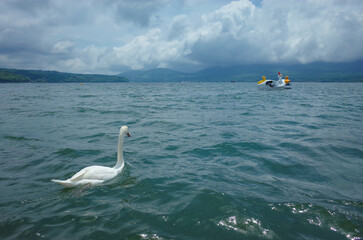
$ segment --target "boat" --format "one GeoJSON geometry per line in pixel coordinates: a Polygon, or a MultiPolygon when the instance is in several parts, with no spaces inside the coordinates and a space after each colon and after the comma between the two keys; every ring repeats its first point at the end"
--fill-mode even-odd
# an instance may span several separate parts
{"type": "Polygon", "coordinates": [[[292,89],[291,81],[289,79],[287,75],[284,80],[283,77],[283,76],[279,71],[278,76],[279,80],[278,81],[267,79],[267,81],[265,76],[261,77],[263,78],[257,84],[258,89],[263,90],[279,90],[292,89]]]}

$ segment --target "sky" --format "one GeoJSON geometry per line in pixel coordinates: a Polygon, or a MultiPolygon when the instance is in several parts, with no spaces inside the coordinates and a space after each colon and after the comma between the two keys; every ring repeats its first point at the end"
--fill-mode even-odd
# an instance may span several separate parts
{"type": "Polygon", "coordinates": [[[350,62],[363,60],[363,0],[242,0],[236,1],[216,0],[41,0],[0,0],[0,68],[51,70],[64,72],[81,73],[116,74],[131,70],[146,70],[156,68],[166,68],[186,72],[194,72],[208,67],[221,66],[231,66],[249,64],[303,64],[317,62],[350,62]]]}

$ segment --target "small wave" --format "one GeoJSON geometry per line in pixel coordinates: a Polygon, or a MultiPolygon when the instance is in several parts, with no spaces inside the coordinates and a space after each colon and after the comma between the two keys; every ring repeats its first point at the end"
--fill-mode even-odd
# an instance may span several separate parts
{"type": "Polygon", "coordinates": [[[319,127],[315,125],[309,124],[304,124],[301,126],[307,129],[316,130],[320,129],[319,128],[319,127]]]}
{"type": "MultiPolygon", "coordinates": [[[[272,210],[280,212],[289,212],[294,215],[298,215],[304,219],[308,223],[314,225],[323,229],[327,229],[345,236],[348,239],[355,240],[363,238],[360,234],[363,229],[361,227],[357,222],[361,216],[345,213],[335,211],[334,208],[330,209],[310,203],[299,203],[289,202],[287,203],[271,204],[269,205],[272,210]]],[[[347,204],[357,205],[362,205],[362,203],[357,203],[347,202],[347,204]]],[[[345,205],[345,201],[338,201],[340,202],[332,201],[335,203],[341,203],[345,205]]]]}
{"type": "Polygon", "coordinates": [[[329,145],[329,150],[332,151],[341,155],[347,156],[353,158],[356,156],[363,156],[363,151],[360,149],[353,146],[347,147],[349,146],[343,146],[331,145],[330,147],[329,145]]]}
{"type": "Polygon", "coordinates": [[[100,110],[98,111],[102,114],[117,114],[115,115],[121,114],[119,115],[126,114],[130,114],[130,111],[124,110],[100,110]]]}
{"type": "Polygon", "coordinates": [[[166,151],[175,151],[179,149],[179,146],[175,145],[169,145],[164,148],[166,151]]]}
{"type": "Polygon", "coordinates": [[[91,138],[95,138],[107,136],[107,134],[105,133],[96,133],[98,134],[90,135],[82,138],[84,139],[91,138]]]}
{"type": "Polygon", "coordinates": [[[43,117],[54,116],[58,113],[54,111],[43,111],[45,112],[41,112],[36,116],[41,117],[43,117]]]}
{"type": "Polygon", "coordinates": [[[243,234],[248,236],[252,236],[256,238],[274,239],[278,237],[277,236],[272,230],[265,228],[260,220],[253,218],[244,218],[233,216],[231,216],[226,219],[222,220],[220,220],[216,225],[221,226],[227,228],[228,230],[232,230],[243,234]]]}
{"type": "Polygon", "coordinates": [[[92,98],[97,96],[95,95],[81,95],[78,97],[83,98],[92,98]]]}
{"type": "Polygon", "coordinates": [[[3,136],[4,140],[5,139],[16,141],[41,141],[41,140],[34,138],[20,137],[7,135],[3,136]]]}
{"type": "Polygon", "coordinates": [[[142,123],[142,126],[152,127],[156,129],[163,129],[163,131],[171,132],[173,131],[177,131],[185,127],[184,126],[184,125],[173,122],[158,120],[154,121],[149,121],[142,123]]]}
{"type": "Polygon", "coordinates": [[[210,158],[211,157],[217,156],[213,150],[212,149],[200,148],[194,148],[193,150],[189,151],[183,152],[183,154],[190,155],[197,157],[206,157],[210,158]]]}
{"type": "Polygon", "coordinates": [[[72,108],[74,109],[79,113],[90,113],[88,112],[103,114],[129,114],[130,112],[131,111],[121,110],[110,110],[102,108],[98,108],[82,107],[76,107],[72,108]]]}
{"type": "MultiPolygon", "coordinates": [[[[94,134],[86,136],[80,137],[80,139],[84,139],[88,140],[89,143],[93,142],[100,141],[105,138],[109,137],[109,135],[105,133],[96,133],[98,134],[94,134]]],[[[114,138],[109,138],[112,139],[114,138]]]]}
{"type": "Polygon", "coordinates": [[[314,106],[310,104],[306,103],[303,103],[299,104],[300,106],[309,108],[313,108],[314,106]]]}
{"type": "Polygon", "coordinates": [[[81,113],[90,112],[98,112],[98,111],[97,109],[82,107],[76,107],[74,108],[77,112],[81,113]]]}
{"type": "Polygon", "coordinates": [[[277,122],[281,125],[285,125],[292,126],[300,125],[300,122],[288,120],[284,120],[286,121],[281,121],[277,122]]]}
{"type": "Polygon", "coordinates": [[[331,125],[336,126],[340,121],[337,120],[345,120],[346,118],[347,117],[343,115],[333,114],[320,114],[316,116],[319,119],[326,120],[331,122],[331,125]]]}
{"type": "Polygon", "coordinates": [[[90,149],[86,150],[77,150],[70,148],[65,148],[60,150],[59,150],[55,152],[56,155],[69,157],[70,158],[77,158],[86,155],[98,155],[103,151],[90,149]]]}
{"type": "Polygon", "coordinates": [[[271,150],[275,149],[274,148],[270,146],[261,143],[253,142],[236,142],[238,143],[230,142],[224,142],[212,146],[200,148],[194,148],[194,149],[190,151],[184,152],[184,154],[188,154],[199,157],[209,157],[222,156],[235,157],[246,156],[247,152],[251,153],[256,152],[261,152],[271,150]]]}
{"type": "Polygon", "coordinates": [[[155,240],[162,239],[156,234],[151,234],[141,233],[138,235],[142,238],[140,239],[151,240],[155,240]]]}
{"type": "Polygon", "coordinates": [[[255,151],[266,151],[275,150],[274,146],[273,148],[272,146],[257,142],[242,142],[235,144],[242,149],[246,150],[255,151]]]}

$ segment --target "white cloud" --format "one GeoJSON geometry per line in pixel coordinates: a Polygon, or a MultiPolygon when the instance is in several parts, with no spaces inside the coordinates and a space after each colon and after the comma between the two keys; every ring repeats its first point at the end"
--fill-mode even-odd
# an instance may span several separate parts
{"type": "Polygon", "coordinates": [[[133,69],[141,69],[145,68],[156,67],[160,65],[167,66],[167,62],[172,62],[182,58],[182,54],[181,50],[183,47],[181,41],[173,40],[166,40],[161,30],[157,28],[149,30],[145,35],[136,37],[135,39],[123,46],[114,48],[114,54],[120,65],[127,66],[133,69]]]}
{"type": "Polygon", "coordinates": [[[62,53],[69,53],[73,48],[75,44],[73,42],[66,40],[64,41],[59,41],[54,44],[52,52],[53,53],[57,54],[62,53]]]}
{"type": "Polygon", "coordinates": [[[63,71],[97,73],[115,73],[130,69],[145,69],[159,67],[165,67],[188,71],[216,65],[234,65],[248,63],[307,63],[317,61],[351,61],[363,59],[363,46],[360,42],[363,38],[363,1],[355,0],[340,1],[336,0],[321,0],[317,1],[307,0],[265,0],[257,6],[247,0],[232,1],[206,14],[205,10],[221,4],[221,1],[209,1],[201,0],[197,2],[186,0],[177,3],[167,0],[155,0],[136,3],[130,0],[120,2],[111,0],[103,2],[95,1],[80,2],[66,1],[35,1],[35,6],[29,8],[23,7],[24,0],[8,1],[0,1],[0,66],[7,67],[53,69],[63,71]],[[209,4],[209,7],[197,8],[209,4]]]}

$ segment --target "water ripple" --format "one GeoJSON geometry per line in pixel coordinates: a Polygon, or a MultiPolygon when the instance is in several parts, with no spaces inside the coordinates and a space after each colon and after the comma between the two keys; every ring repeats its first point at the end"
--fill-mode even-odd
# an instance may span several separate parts
{"type": "Polygon", "coordinates": [[[296,83],[292,91],[270,92],[257,91],[254,83],[212,83],[116,84],[80,84],[3,84],[0,90],[0,129],[0,239],[63,239],[71,237],[78,239],[362,239],[363,227],[362,163],[363,149],[361,120],[362,120],[363,85],[352,84],[296,83]],[[119,176],[100,186],[87,186],[65,189],[49,180],[55,178],[66,179],[84,167],[94,165],[115,166],[119,127],[129,125],[131,138],[126,138],[124,148],[125,168],[119,176]]]}

